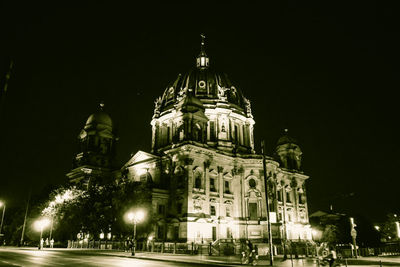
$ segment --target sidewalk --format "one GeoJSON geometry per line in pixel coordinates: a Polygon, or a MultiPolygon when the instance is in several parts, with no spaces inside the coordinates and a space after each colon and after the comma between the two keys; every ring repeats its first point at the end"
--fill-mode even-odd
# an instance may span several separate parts
{"type": "MultiPolygon", "coordinates": [[[[237,255],[233,256],[220,256],[198,255],[174,254],[165,254],[146,252],[138,252],[134,257],[136,258],[154,260],[159,260],[173,262],[179,262],[194,263],[208,265],[231,266],[236,266],[241,265],[241,257],[237,255]]],[[[293,259],[293,266],[313,267],[317,266],[312,259],[293,259]]],[[[290,259],[282,262],[282,257],[274,257],[274,266],[287,267],[292,266],[290,259]]],[[[258,265],[265,266],[269,266],[270,264],[269,259],[263,259],[258,261],[258,265]]]]}

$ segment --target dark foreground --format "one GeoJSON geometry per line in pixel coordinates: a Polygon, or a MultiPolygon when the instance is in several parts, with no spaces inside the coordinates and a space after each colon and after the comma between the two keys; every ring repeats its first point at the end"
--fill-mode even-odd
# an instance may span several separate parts
{"type": "Polygon", "coordinates": [[[205,266],[194,263],[181,263],[171,262],[155,261],[144,259],[130,258],[128,253],[122,256],[105,254],[94,251],[70,250],[47,250],[27,249],[5,248],[0,248],[0,266],[21,266],[25,267],[32,266],[49,266],[53,267],[62,266],[97,266],[140,267],[150,267],[163,266],[167,267],[192,266],[205,266]]]}
{"type": "MultiPolygon", "coordinates": [[[[92,266],[145,267],[162,266],[169,267],[192,266],[240,266],[240,257],[236,256],[221,256],[193,255],[178,255],[142,252],[137,253],[136,257],[131,257],[129,252],[106,250],[64,249],[49,249],[39,250],[36,248],[0,247],[0,267],[9,266],[19,266],[23,267],[38,266],[92,266]]],[[[341,262],[342,267],[346,266],[369,267],[400,266],[400,256],[393,256],[389,257],[364,257],[356,259],[350,259],[341,262]]],[[[279,267],[317,267],[319,265],[315,259],[303,259],[282,261],[282,258],[276,257],[274,262],[274,266],[279,267]]],[[[269,260],[261,260],[258,262],[260,266],[269,266],[269,260]]]]}

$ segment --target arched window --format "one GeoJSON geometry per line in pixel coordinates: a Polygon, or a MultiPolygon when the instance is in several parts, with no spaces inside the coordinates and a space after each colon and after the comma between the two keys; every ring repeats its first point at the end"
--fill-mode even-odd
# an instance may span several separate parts
{"type": "Polygon", "coordinates": [[[194,187],[199,189],[202,188],[202,173],[198,171],[196,171],[195,174],[195,185],[194,187]]]}
{"type": "Polygon", "coordinates": [[[256,181],[254,179],[250,179],[249,182],[250,189],[251,188],[256,188],[256,181]]]}
{"type": "Polygon", "coordinates": [[[277,200],[280,202],[282,202],[282,189],[278,189],[280,190],[277,190],[277,200]]]}
{"type": "Polygon", "coordinates": [[[210,141],[216,141],[215,125],[215,122],[214,121],[210,121],[209,123],[210,137],[210,141]]]}
{"type": "Polygon", "coordinates": [[[305,194],[304,193],[300,193],[299,191],[298,195],[299,199],[299,203],[301,204],[305,204],[306,198],[305,199],[305,194]]]}
{"type": "Polygon", "coordinates": [[[194,141],[198,141],[201,142],[202,140],[202,130],[201,126],[197,123],[196,123],[193,128],[193,137],[194,141]]]}
{"type": "Polygon", "coordinates": [[[292,198],[291,195],[292,197],[291,191],[286,191],[286,201],[287,203],[291,203],[292,202],[292,198]]]}
{"type": "Polygon", "coordinates": [[[214,176],[210,176],[210,191],[213,192],[217,192],[217,178],[214,176]]]}

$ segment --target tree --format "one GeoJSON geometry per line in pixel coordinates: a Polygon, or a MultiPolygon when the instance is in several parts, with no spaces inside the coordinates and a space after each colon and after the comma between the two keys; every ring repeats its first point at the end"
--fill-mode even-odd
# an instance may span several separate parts
{"type": "Polygon", "coordinates": [[[121,240],[132,234],[132,227],[128,222],[124,220],[124,216],[130,209],[142,209],[146,211],[146,219],[140,224],[138,224],[138,233],[145,233],[146,238],[151,231],[154,223],[153,219],[151,199],[152,195],[152,184],[125,180],[119,183],[94,184],[86,190],[82,190],[72,186],[64,188],[59,188],[53,191],[45,205],[41,205],[43,215],[53,218],[54,224],[54,235],[55,239],[60,241],[75,240],[78,233],[89,234],[89,239],[97,239],[100,233],[112,233],[113,237],[121,240]]]}
{"type": "Polygon", "coordinates": [[[395,241],[399,240],[398,234],[397,231],[397,224],[395,223],[399,223],[399,218],[396,214],[391,213],[387,214],[385,222],[381,225],[380,230],[380,232],[382,240],[387,242],[390,241],[395,241]]]}
{"type": "Polygon", "coordinates": [[[340,241],[341,234],[338,226],[333,224],[329,224],[327,225],[326,225],[322,234],[321,240],[322,242],[326,242],[330,245],[335,245],[341,242],[340,241]]]}

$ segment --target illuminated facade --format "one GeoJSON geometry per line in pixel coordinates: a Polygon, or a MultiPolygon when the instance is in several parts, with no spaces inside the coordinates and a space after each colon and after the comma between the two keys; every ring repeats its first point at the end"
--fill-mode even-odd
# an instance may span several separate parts
{"type": "MultiPolygon", "coordinates": [[[[168,85],[164,92],[155,102],[154,114],[151,122],[152,130],[152,150],[150,154],[139,150],[122,168],[128,179],[152,184],[152,205],[158,221],[154,228],[154,240],[197,242],[217,242],[224,239],[252,239],[263,243],[268,238],[266,214],[266,197],[264,183],[262,156],[255,152],[253,132],[254,124],[250,103],[244,96],[241,90],[233,85],[226,75],[212,70],[209,58],[205,53],[203,37],[200,54],[196,59],[196,67],[184,75],[178,75],[175,81],[168,85]]],[[[309,226],[305,182],[308,177],[301,172],[301,150],[294,139],[285,134],[278,140],[275,158],[267,157],[266,163],[269,180],[268,185],[273,239],[277,241],[287,239],[297,241],[311,239],[311,230],[309,226]]]]}
{"type": "MultiPolygon", "coordinates": [[[[121,168],[113,167],[116,139],[111,119],[101,105],[100,110],[90,116],[78,137],[79,148],[74,160],[73,168],[67,175],[72,183],[88,186],[95,182],[119,181],[117,179],[126,179],[149,184],[154,215],[157,222],[151,235],[155,241],[205,242],[218,242],[222,240],[251,239],[255,242],[265,243],[268,237],[267,229],[266,202],[262,156],[255,152],[253,131],[255,122],[252,115],[250,101],[246,99],[241,90],[233,85],[226,75],[212,70],[209,58],[205,52],[203,39],[200,53],[196,60],[196,66],[184,75],[180,75],[167,87],[162,95],[156,99],[154,113],[151,123],[152,133],[151,153],[139,151],[121,168]]],[[[286,239],[297,241],[311,240],[311,230],[309,225],[305,182],[308,178],[301,170],[301,150],[296,141],[286,133],[277,142],[275,157],[266,157],[266,163],[268,178],[268,187],[273,239],[276,245],[286,239]]]]}

